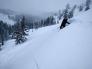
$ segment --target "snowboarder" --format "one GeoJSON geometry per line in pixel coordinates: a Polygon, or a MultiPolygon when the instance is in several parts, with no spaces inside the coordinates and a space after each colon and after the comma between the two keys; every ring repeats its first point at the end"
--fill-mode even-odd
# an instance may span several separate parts
{"type": "Polygon", "coordinates": [[[65,17],[62,22],[61,27],[60,25],[60,29],[63,29],[66,25],[66,23],[71,24],[68,22],[68,18],[66,17],[65,17]]]}

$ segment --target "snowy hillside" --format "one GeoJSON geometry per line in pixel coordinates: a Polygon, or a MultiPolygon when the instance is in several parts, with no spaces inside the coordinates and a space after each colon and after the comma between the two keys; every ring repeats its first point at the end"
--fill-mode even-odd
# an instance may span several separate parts
{"type": "Polygon", "coordinates": [[[11,19],[9,19],[8,15],[7,15],[0,13],[0,21],[4,21],[3,22],[11,25],[15,25],[13,24],[16,22],[11,19]]]}
{"type": "Polygon", "coordinates": [[[18,46],[16,46],[13,48],[11,48],[14,44],[14,42],[15,41],[11,40],[7,42],[6,41],[6,45],[10,47],[10,49],[9,48],[5,49],[4,50],[0,52],[0,69],[92,69],[92,19],[90,19],[92,16],[92,9],[85,12],[81,13],[77,16],[71,19],[71,24],[63,29],[61,30],[59,30],[59,25],[61,24],[53,25],[55,26],[50,26],[38,29],[39,30],[32,30],[35,32],[33,32],[30,30],[28,38],[28,41],[18,46]]]}

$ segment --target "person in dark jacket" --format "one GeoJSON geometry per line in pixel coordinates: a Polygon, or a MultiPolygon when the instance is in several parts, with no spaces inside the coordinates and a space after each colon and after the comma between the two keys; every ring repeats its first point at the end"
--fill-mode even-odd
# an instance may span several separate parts
{"type": "Polygon", "coordinates": [[[61,29],[63,29],[66,25],[66,23],[71,24],[68,22],[68,18],[66,17],[65,17],[62,22],[60,28],[61,29]]]}

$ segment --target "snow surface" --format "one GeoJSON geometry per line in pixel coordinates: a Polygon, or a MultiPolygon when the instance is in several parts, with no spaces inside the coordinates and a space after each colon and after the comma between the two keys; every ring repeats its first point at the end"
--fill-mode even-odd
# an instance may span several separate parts
{"type": "Polygon", "coordinates": [[[8,15],[7,15],[0,13],[0,20],[4,22],[5,23],[9,24],[10,25],[14,25],[15,23],[16,22],[8,18],[8,15]]]}
{"type": "Polygon", "coordinates": [[[59,30],[59,26],[60,24],[55,25],[41,28],[37,30],[34,29],[33,32],[30,30],[28,38],[28,41],[24,43],[17,46],[14,44],[14,40],[10,40],[7,42],[6,43],[9,48],[8,47],[0,52],[0,69],[92,69],[92,20],[90,19],[92,16],[92,9],[90,10],[82,13],[75,17],[70,20],[71,22],[72,23],[68,26],[61,30],[59,30]],[[16,47],[12,48],[13,44],[16,47]]]}

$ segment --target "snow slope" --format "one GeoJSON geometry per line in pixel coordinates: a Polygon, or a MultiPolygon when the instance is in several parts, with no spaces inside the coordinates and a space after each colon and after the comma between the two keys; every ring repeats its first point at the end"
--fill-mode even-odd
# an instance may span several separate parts
{"type": "MultiPolygon", "coordinates": [[[[79,16],[72,18],[71,21],[72,21],[70,25],[59,31],[58,27],[59,27],[58,23],[57,25],[41,28],[37,30],[34,30],[33,34],[30,29],[28,41],[23,44],[20,45],[11,49],[4,49],[4,50],[0,52],[0,69],[92,69],[92,20],[90,19],[92,16],[92,9],[86,12],[82,12],[84,13],[79,14],[79,16]]],[[[14,44],[11,44],[9,45],[13,45],[14,44]]],[[[12,41],[10,42],[12,43],[12,41]]]]}
{"type": "Polygon", "coordinates": [[[0,13],[0,21],[4,21],[2,22],[6,23],[10,25],[14,25],[15,21],[14,21],[10,19],[9,19],[8,15],[7,15],[0,13]]]}

